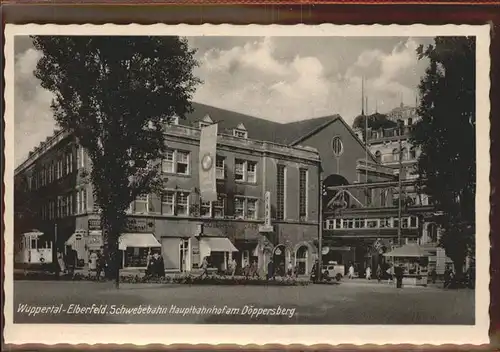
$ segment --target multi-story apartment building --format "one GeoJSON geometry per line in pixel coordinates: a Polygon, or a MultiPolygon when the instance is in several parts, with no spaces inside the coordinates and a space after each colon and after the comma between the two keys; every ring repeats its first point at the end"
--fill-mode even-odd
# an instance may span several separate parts
{"type": "MultiPolygon", "coordinates": [[[[175,120],[166,129],[166,140],[169,150],[162,161],[162,173],[167,179],[166,191],[161,197],[153,194],[138,197],[130,206],[126,228],[120,242],[124,267],[143,267],[150,247],[161,249],[166,269],[174,271],[195,269],[207,252],[215,266],[224,267],[230,257],[235,258],[239,267],[256,260],[262,268],[273,255],[277,266],[283,267],[292,261],[303,274],[309,272],[317,255],[319,204],[319,155],[314,148],[297,146],[293,147],[274,142],[280,139],[265,126],[277,125],[263,120],[201,105],[195,103],[195,112],[185,120],[175,120]],[[214,123],[219,123],[216,168],[218,201],[210,203],[202,202],[199,193],[198,163],[200,127],[214,123]],[[272,230],[263,226],[268,210],[271,215],[272,230]]],[[[15,170],[16,184],[25,185],[38,215],[30,226],[43,232],[61,249],[70,246],[77,250],[80,260],[87,263],[90,251],[100,250],[103,244],[98,207],[94,205],[91,185],[82,177],[91,167],[89,157],[70,132],[57,131],[43,143],[15,170]]]]}
{"type": "MultiPolygon", "coordinates": [[[[367,216],[366,220],[362,221],[363,216],[352,217],[353,225],[348,222],[344,224],[331,221],[325,226],[330,230],[347,227],[356,228],[376,229],[376,237],[390,239],[385,241],[387,248],[396,242],[394,235],[397,229],[399,199],[400,195],[403,209],[401,219],[403,243],[416,243],[424,247],[426,251],[432,254],[429,258],[429,265],[437,269],[438,273],[442,273],[446,265],[450,263],[450,259],[446,257],[442,248],[437,247],[440,231],[435,221],[435,214],[431,198],[419,190],[415,181],[418,179],[417,164],[420,150],[411,144],[410,136],[413,128],[420,119],[417,113],[416,107],[401,105],[386,114],[387,120],[394,122],[394,127],[375,129],[369,128],[365,131],[361,128],[356,128],[355,133],[362,141],[366,133],[366,144],[368,149],[375,158],[376,162],[392,171],[396,179],[400,171],[402,181],[401,194],[397,183],[385,189],[385,193],[392,193],[391,199],[384,202],[384,209],[372,209],[371,214],[379,213],[378,219],[371,219],[373,215],[367,216]]],[[[366,266],[371,261],[367,259],[366,266]]],[[[384,191],[384,187],[379,190],[384,191]]]]}

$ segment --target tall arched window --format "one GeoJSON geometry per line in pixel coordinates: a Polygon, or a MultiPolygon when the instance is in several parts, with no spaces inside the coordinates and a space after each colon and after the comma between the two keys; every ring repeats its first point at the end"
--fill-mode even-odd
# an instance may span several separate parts
{"type": "Polygon", "coordinates": [[[408,118],[407,123],[410,127],[413,123],[412,118],[408,118]]]}
{"type": "Polygon", "coordinates": [[[417,155],[416,157],[416,149],[415,147],[411,147],[410,150],[410,159],[416,159],[417,155]]]}
{"type": "Polygon", "coordinates": [[[376,160],[377,162],[381,162],[381,152],[377,150],[375,153],[376,160]]]}
{"type": "Polygon", "coordinates": [[[393,159],[393,161],[399,161],[399,150],[397,149],[393,149],[392,153],[393,159]]]}

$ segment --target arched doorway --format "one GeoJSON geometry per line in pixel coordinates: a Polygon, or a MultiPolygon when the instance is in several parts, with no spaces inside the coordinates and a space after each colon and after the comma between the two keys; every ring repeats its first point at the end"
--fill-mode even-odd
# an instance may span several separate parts
{"type": "Polygon", "coordinates": [[[302,245],[297,249],[296,256],[296,264],[298,268],[298,274],[300,275],[304,275],[308,274],[309,270],[308,264],[309,254],[309,249],[306,245],[302,245]]]}
{"type": "Polygon", "coordinates": [[[275,271],[276,274],[280,275],[284,275],[286,266],[286,249],[284,245],[279,245],[274,248],[273,255],[273,259],[275,271]]]}

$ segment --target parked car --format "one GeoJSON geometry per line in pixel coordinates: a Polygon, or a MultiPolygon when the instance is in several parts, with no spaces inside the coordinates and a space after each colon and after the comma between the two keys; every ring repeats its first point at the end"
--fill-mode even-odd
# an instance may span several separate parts
{"type": "Polygon", "coordinates": [[[323,265],[323,273],[329,277],[334,278],[338,281],[340,281],[344,275],[345,271],[345,266],[341,265],[334,261],[330,261],[327,265],[323,265]]]}

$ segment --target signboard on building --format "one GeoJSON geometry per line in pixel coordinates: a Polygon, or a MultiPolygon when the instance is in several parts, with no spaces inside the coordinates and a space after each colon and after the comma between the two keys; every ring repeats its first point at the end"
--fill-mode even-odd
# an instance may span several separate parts
{"type": "Polygon", "coordinates": [[[100,219],[89,219],[88,222],[88,231],[97,231],[101,230],[101,226],[100,219]]]}
{"type": "Polygon", "coordinates": [[[271,192],[266,190],[265,194],[264,215],[264,224],[263,226],[259,226],[259,232],[273,232],[273,227],[271,221],[271,192]]]}
{"type": "Polygon", "coordinates": [[[216,149],[218,128],[216,123],[202,128],[200,138],[199,161],[199,171],[200,193],[202,200],[206,202],[213,201],[213,202],[217,201],[216,180],[216,149]]]}
{"type": "Polygon", "coordinates": [[[125,224],[124,231],[125,232],[154,232],[154,221],[152,220],[146,219],[142,219],[128,218],[125,224]]]}

